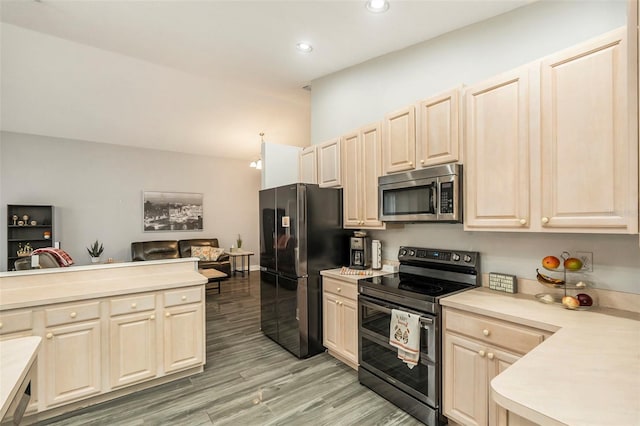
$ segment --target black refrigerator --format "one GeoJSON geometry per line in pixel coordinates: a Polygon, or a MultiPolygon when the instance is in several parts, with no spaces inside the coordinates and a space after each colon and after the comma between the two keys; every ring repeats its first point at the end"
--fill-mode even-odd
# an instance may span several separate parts
{"type": "Polygon", "coordinates": [[[260,217],[260,266],[261,328],[266,335],[298,357],[303,358],[322,352],[322,292],[320,270],[348,265],[348,232],[342,229],[342,189],[321,188],[317,185],[297,183],[259,191],[260,217]]]}

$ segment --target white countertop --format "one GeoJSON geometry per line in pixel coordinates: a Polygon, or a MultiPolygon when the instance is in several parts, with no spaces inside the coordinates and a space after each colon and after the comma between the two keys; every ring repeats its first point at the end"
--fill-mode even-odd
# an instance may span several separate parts
{"type": "Polygon", "coordinates": [[[358,271],[358,274],[350,275],[352,274],[340,274],[342,268],[335,268],[337,269],[324,270],[320,272],[321,275],[343,280],[343,281],[352,282],[356,285],[358,280],[372,277],[386,275],[393,273],[380,270],[374,270],[370,269],[366,270],[358,271]]]}
{"type": "Polygon", "coordinates": [[[62,268],[55,268],[26,271],[7,272],[0,274],[0,311],[28,307],[107,297],[120,294],[145,292],[203,284],[207,282],[207,278],[197,272],[197,258],[179,259],[123,263],[62,268]]]}
{"type": "Polygon", "coordinates": [[[640,315],[628,312],[594,308],[588,311],[574,311],[565,309],[559,304],[546,305],[527,295],[506,295],[483,288],[464,292],[441,299],[443,305],[551,331],[556,333],[491,381],[492,396],[497,403],[507,409],[538,424],[551,425],[640,425],[640,315]]]}
{"type": "Polygon", "coordinates": [[[41,341],[40,337],[33,336],[0,341],[0,419],[3,419],[8,409],[15,397],[28,372],[36,358],[41,341]]]}

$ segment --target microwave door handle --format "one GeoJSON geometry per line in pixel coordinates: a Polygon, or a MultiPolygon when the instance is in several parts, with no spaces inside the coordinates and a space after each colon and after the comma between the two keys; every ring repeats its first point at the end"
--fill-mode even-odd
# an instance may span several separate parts
{"type": "Polygon", "coordinates": [[[439,186],[437,181],[432,184],[433,189],[431,192],[431,199],[432,209],[435,215],[439,215],[438,200],[439,197],[438,192],[439,186]]]}

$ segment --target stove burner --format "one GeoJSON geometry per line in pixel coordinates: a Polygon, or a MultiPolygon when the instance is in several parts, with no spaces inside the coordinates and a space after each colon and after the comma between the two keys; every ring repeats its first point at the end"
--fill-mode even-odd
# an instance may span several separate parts
{"type": "Polygon", "coordinates": [[[444,289],[442,286],[427,284],[426,283],[418,284],[414,283],[410,281],[399,281],[397,289],[415,292],[425,294],[434,295],[442,293],[444,289]]]}

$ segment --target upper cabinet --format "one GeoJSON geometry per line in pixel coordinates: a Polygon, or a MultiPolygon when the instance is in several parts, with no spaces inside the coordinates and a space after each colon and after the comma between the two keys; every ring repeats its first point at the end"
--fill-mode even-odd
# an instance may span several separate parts
{"type": "Polygon", "coordinates": [[[317,182],[320,187],[338,187],[342,185],[341,158],[340,138],[335,139],[318,145],[316,151],[318,162],[318,175],[317,182]]]}
{"type": "Polygon", "coordinates": [[[387,174],[415,169],[416,147],[416,136],[415,107],[411,106],[386,115],[383,122],[383,151],[384,173],[387,174]]]}
{"type": "Polygon", "coordinates": [[[464,218],[466,228],[529,228],[529,218],[530,214],[529,135],[529,67],[523,67],[488,80],[470,87],[465,91],[466,107],[466,150],[464,176],[464,183],[466,195],[464,218]]]}
{"type": "Polygon", "coordinates": [[[627,88],[626,31],[622,29],[546,58],[541,64],[541,192],[542,210],[540,219],[543,228],[588,228],[608,230],[612,232],[635,232],[637,228],[637,213],[634,221],[632,216],[637,210],[637,144],[632,144],[628,137],[627,114],[627,88]]]}
{"type": "Polygon", "coordinates": [[[355,228],[384,229],[385,225],[378,218],[378,177],[382,174],[381,143],[381,134],[380,125],[376,123],[362,128],[350,134],[343,136],[342,143],[344,169],[343,190],[344,228],[355,228]]]}
{"type": "Polygon", "coordinates": [[[636,233],[638,228],[638,143],[628,139],[625,29],[621,29],[546,58],[528,67],[524,67],[468,88],[466,92],[465,230],[524,230],[553,232],[636,233]]]}
{"type": "Polygon", "coordinates": [[[316,150],[316,146],[312,145],[301,150],[299,156],[299,166],[300,168],[299,181],[303,183],[308,183],[317,184],[317,171],[316,150]]]}
{"type": "Polygon", "coordinates": [[[460,89],[457,88],[420,102],[418,106],[418,151],[420,167],[426,167],[441,164],[460,161],[459,151],[460,119],[460,89]]]}

